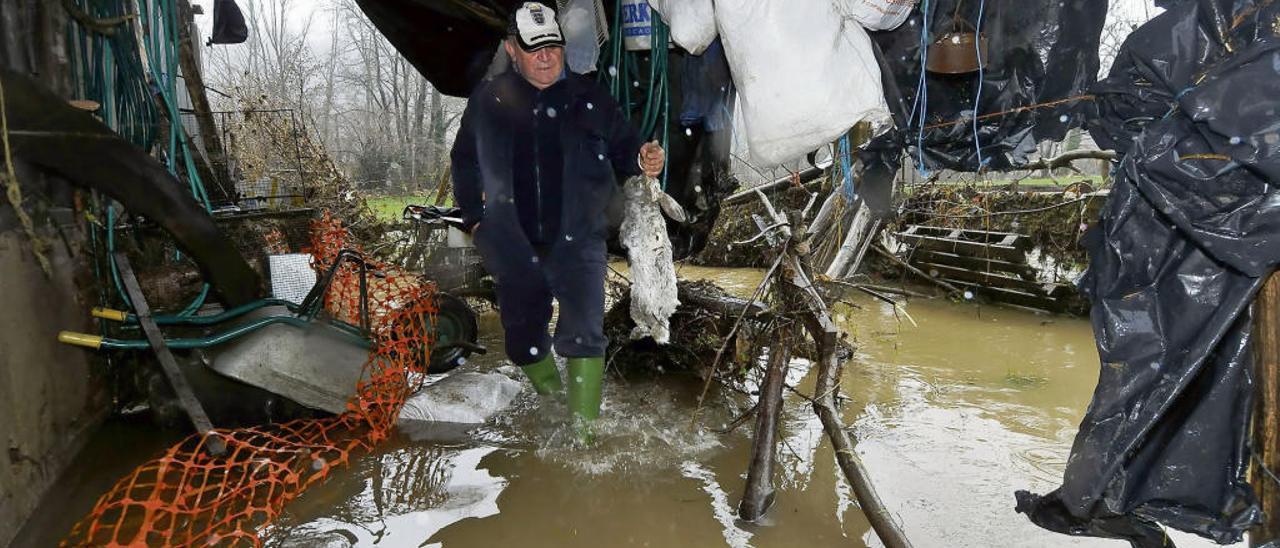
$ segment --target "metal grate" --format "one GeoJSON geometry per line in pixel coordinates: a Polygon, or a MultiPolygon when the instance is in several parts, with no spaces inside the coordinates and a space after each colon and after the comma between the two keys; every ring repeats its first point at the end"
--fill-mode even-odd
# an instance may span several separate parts
{"type": "Polygon", "coordinates": [[[317,281],[317,274],[311,265],[312,255],[303,253],[280,254],[268,255],[268,269],[271,286],[271,292],[274,297],[300,304],[317,281]]]}

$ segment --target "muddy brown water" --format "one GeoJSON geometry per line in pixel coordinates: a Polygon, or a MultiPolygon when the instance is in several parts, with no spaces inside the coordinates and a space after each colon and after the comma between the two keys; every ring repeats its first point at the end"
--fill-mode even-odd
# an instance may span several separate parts
{"type": "MultiPolygon", "coordinates": [[[[597,446],[576,448],[565,431],[565,409],[523,393],[515,406],[465,439],[444,440],[407,433],[305,493],[265,532],[268,546],[616,546],[851,547],[880,545],[839,471],[819,422],[803,398],[788,392],[783,419],[775,505],[759,524],[734,519],[749,457],[751,424],[727,434],[715,433],[751,404],[747,396],[718,389],[692,421],[700,384],[681,378],[615,380],[609,383],[597,446]]],[[[844,419],[857,439],[857,449],[880,494],[917,547],[971,547],[1125,546],[1124,542],[1073,538],[1042,531],[1014,512],[1014,490],[1048,491],[1059,483],[1075,431],[1097,379],[1097,355],[1088,321],[974,304],[913,299],[900,310],[876,300],[855,296],[832,310],[859,348],[843,373],[844,419]]],[[[685,267],[681,277],[711,279],[732,292],[748,296],[763,274],[759,270],[685,267]]],[[[798,359],[788,378],[801,394],[813,390],[812,372],[798,359]]],[[[87,508],[92,502],[91,488],[69,486],[65,509],[87,508]]],[[[483,343],[502,348],[496,315],[482,317],[483,343]]],[[[481,370],[500,367],[501,351],[474,362],[481,370]]],[[[1171,532],[1179,546],[1210,546],[1209,542],[1171,532]]],[[[40,535],[71,524],[65,516],[40,535]]],[[[130,452],[94,444],[91,451],[130,452]]]]}

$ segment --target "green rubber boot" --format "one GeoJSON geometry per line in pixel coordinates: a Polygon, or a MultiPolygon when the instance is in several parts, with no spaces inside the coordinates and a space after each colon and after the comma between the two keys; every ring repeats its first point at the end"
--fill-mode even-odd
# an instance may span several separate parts
{"type": "Polygon", "coordinates": [[[568,358],[568,406],[580,439],[585,443],[590,443],[593,438],[590,426],[593,421],[599,417],[602,398],[604,363],[604,357],[590,357],[586,358],[568,358]]]}
{"type": "Polygon", "coordinates": [[[544,358],[532,364],[521,366],[522,370],[529,379],[536,392],[542,396],[549,396],[562,392],[563,387],[557,367],[552,352],[547,352],[544,358]]]}

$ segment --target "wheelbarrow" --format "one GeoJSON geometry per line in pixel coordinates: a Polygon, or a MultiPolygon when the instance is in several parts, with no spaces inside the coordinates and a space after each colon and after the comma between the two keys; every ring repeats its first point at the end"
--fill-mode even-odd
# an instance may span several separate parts
{"type": "MultiPolygon", "coordinates": [[[[262,299],[217,314],[198,316],[157,315],[148,317],[157,326],[200,335],[181,337],[164,336],[163,345],[169,349],[196,351],[202,364],[222,375],[268,391],[308,407],[336,414],[344,411],[364,373],[371,347],[368,301],[368,276],[379,276],[356,251],[343,250],[299,303],[277,298],[262,299]],[[323,314],[324,297],[340,267],[348,261],[356,266],[359,274],[360,302],[358,326],[323,314]]],[[[118,350],[145,350],[156,346],[146,339],[121,339],[64,331],[58,336],[61,342],[97,349],[118,350]]],[[[437,333],[435,350],[448,353],[457,347],[469,352],[485,353],[485,349],[471,341],[454,339],[452,333],[437,333]]],[[[118,310],[95,308],[92,313],[96,317],[132,326],[139,325],[142,319],[139,314],[118,310]]],[[[444,366],[438,370],[428,364],[428,373],[444,372],[444,366]]],[[[427,357],[427,349],[423,347],[421,355],[427,357]]]]}

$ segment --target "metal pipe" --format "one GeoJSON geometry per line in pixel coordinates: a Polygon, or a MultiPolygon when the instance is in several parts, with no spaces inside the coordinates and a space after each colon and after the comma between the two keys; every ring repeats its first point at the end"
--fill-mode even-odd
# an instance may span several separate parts
{"type": "MultiPolygon", "coordinates": [[[[217,334],[204,337],[165,339],[166,346],[175,349],[195,349],[211,347],[230,341],[258,330],[269,325],[278,324],[286,324],[302,329],[312,326],[311,322],[291,316],[273,316],[256,320],[217,334]]],[[[59,334],[59,341],[68,344],[98,349],[119,350],[143,350],[149,348],[148,341],[141,339],[127,339],[105,338],[94,335],[65,331],[59,334]]],[[[346,334],[355,342],[366,348],[372,346],[370,341],[347,331],[346,334]]]]}

